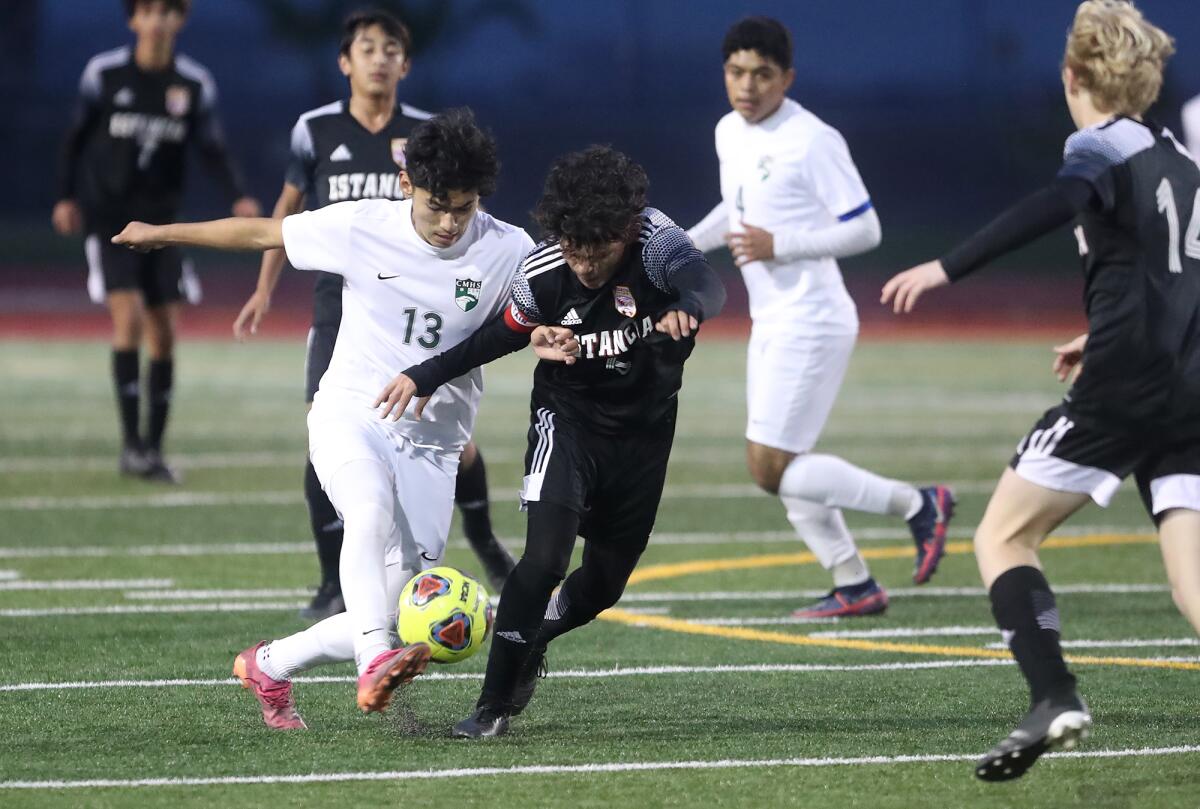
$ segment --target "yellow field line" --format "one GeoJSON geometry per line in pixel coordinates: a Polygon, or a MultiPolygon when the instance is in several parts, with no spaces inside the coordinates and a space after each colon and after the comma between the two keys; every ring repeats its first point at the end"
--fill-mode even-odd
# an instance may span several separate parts
{"type": "MultiPolygon", "coordinates": [[[[635,570],[628,581],[630,585],[646,582],[699,574],[780,566],[798,566],[816,562],[815,556],[807,551],[795,553],[759,555],[746,557],[700,560],[652,565],[635,570]]],[[[1157,536],[1144,534],[1096,534],[1076,537],[1057,537],[1046,540],[1041,548],[1054,549],[1104,546],[1112,545],[1157,543],[1157,536]]],[[[863,549],[860,554],[866,559],[891,559],[912,557],[915,549],[910,545],[863,549]]],[[[964,554],[974,552],[970,541],[947,542],[946,554],[964,554]]]]}
{"type": "MultiPolygon", "coordinates": [[[[837,638],[822,638],[740,627],[712,626],[669,617],[632,613],[613,607],[601,614],[599,618],[629,626],[659,629],[687,634],[790,645],[923,655],[995,659],[1011,659],[1009,651],[965,646],[947,646],[837,638]]],[[[1200,671],[1200,663],[1179,661],[1153,660],[1125,657],[1072,656],[1065,658],[1068,662],[1081,665],[1108,665],[1145,668],[1200,671]]]]}
{"type": "MultiPolygon", "coordinates": [[[[837,638],[819,638],[760,629],[706,625],[681,619],[633,613],[615,607],[599,615],[602,619],[629,626],[659,629],[687,634],[790,645],[910,654],[995,659],[1012,658],[1008,651],[977,647],[933,645],[837,638]]],[[[817,561],[810,552],[772,554],[747,557],[704,560],[654,565],[635,571],[629,580],[630,584],[715,572],[808,564],[817,561]]],[[[1048,539],[1041,547],[1055,549],[1078,548],[1130,544],[1148,544],[1157,542],[1157,536],[1142,534],[1096,534],[1076,537],[1059,537],[1048,539]]],[[[1080,665],[1107,665],[1178,670],[1200,671],[1200,663],[1141,659],[1127,657],[1071,656],[1066,661],[1080,665]]],[[[906,558],[914,553],[908,545],[862,550],[863,557],[870,559],[906,558]]],[[[946,553],[962,554],[973,552],[972,542],[961,541],[946,544],[946,553]]]]}

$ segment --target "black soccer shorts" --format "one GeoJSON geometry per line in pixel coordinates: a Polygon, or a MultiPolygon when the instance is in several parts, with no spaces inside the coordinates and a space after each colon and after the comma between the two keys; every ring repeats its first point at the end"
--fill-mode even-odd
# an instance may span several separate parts
{"type": "Polygon", "coordinates": [[[1145,508],[1154,519],[1169,509],[1180,508],[1200,511],[1200,437],[1173,435],[1169,430],[1153,433],[1132,433],[1076,424],[1069,403],[1065,402],[1047,411],[1020,443],[1010,465],[1022,478],[1048,489],[1089,495],[1099,506],[1107,506],[1124,478],[1134,474],[1145,508]]]}
{"type": "Polygon", "coordinates": [[[193,304],[199,300],[199,287],[185,257],[178,249],[170,247],[146,252],[135,252],[125,247],[112,244],[107,236],[92,233],[85,239],[85,252],[88,264],[88,292],[93,302],[103,303],[108,292],[139,290],[147,307],[155,307],[180,301],[187,297],[193,304]],[[190,294],[189,285],[194,285],[194,294],[190,294]]]}
{"type": "Polygon", "coordinates": [[[521,495],[523,504],[536,501],[554,503],[575,510],[581,517],[579,535],[590,541],[639,553],[644,549],[654,525],[664,486],[674,429],[674,418],[665,420],[659,429],[619,436],[601,435],[560,419],[547,408],[538,408],[532,415],[521,495]]]}

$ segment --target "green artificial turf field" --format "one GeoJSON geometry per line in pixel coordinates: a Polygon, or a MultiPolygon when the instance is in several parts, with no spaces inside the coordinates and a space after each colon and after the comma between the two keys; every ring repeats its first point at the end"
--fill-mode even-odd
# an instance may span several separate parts
{"type": "MultiPolygon", "coordinates": [[[[474,704],[485,655],[432,672],[412,685],[385,717],[357,713],[350,664],[315,670],[295,688],[309,732],[273,733],[263,728],[255,702],[230,679],[232,656],[255,640],[293,633],[317,574],[300,487],[304,442],[300,344],[192,342],[181,346],[169,454],[187,474],[183,487],[167,488],[116,476],[116,422],[104,344],[0,343],[0,798],[0,806],[305,805],[573,806],[1188,807],[1200,805],[1195,788],[1200,749],[1196,694],[1200,676],[1195,635],[1172,606],[1157,548],[1133,487],[1123,487],[1111,508],[1082,510],[1042,555],[1063,612],[1064,637],[1097,725],[1081,756],[1045,759],[1019,782],[986,785],[973,779],[971,760],[1010,730],[1025,708],[1024,684],[1000,647],[968,546],[992,485],[1019,438],[1061,391],[1049,373],[1050,347],[1039,343],[863,343],[820,447],[886,475],[955,484],[960,501],[949,554],[930,586],[911,587],[911,543],[898,520],[847,515],[892,603],[885,616],[827,624],[795,624],[788,614],[830,586],[791,534],[780,503],[756,492],[743,468],[743,357],[740,343],[704,340],[688,366],[672,468],[655,536],[618,610],[552,645],[549,676],[508,737],[479,743],[453,740],[446,733],[474,704]]],[[[497,532],[516,549],[524,532],[516,500],[526,430],[530,356],[521,354],[490,367],[477,436],[489,467],[497,532]]],[[[448,562],[476,569],[456,526],[448,562]]]]}

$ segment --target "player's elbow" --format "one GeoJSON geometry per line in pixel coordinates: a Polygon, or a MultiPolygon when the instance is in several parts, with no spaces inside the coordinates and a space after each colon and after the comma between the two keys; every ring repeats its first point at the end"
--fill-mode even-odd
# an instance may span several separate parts
{"type": "Polygon", "coordinates": [[[874,249],[882,243],[882,233],[881,222],[875,209],[871,208],[860,217],[862,221],[861,252],[866,252],[874,249]]]}

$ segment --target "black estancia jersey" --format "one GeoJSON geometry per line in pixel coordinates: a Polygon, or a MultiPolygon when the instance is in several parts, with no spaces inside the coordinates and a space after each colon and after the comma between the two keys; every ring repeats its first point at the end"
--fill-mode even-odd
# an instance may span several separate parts
{"type": "Polygon", "coordinates": [[[677,341],[653,328],[663,313],[680,298],[671,281],[680,268],[704,260],[685,233],[660,211],[646,208],[638,249],[631,249],[614,276],[598,290],[584,287],[566,263],[558,242],[541,243],[526,259],[514,280],[511,305],[505,317],[516,325],[551,324],[570,327],[581,346],[576,364],[542,361],[535,368],[531,408],[547,408],[563,420],[576,422],[598,432],[615,433],[654,426],[674,415],[685,362],[694,347],[694,336],[677,341]]]}
{"type": "MultiPolygon", "coordinates": [[[[369,198],[402,199],[398,173],[404,165],[404,149],[411,130],[419,123],[430,118],[430,114],[405,104],[398,104],[391,120],[377,133],[370,132],[350,114],[347,101],[342,100],[314,109],[301,115],[292,130],[289,163],[284,181],[304,192],[309,209],[320,208],[332,203],[369,198]]],[[[316,282],[313,326],[336,326],[340,324],[343,280],[339,275],[319,272],[316,282]]]]}
{"type": "Polygon", "coordinates": [[[531,410],[548,409],[559,419],[600,434],[622,434],[661,427],[675,416],[684,363],[694,347],[694,336],[676,341],[654,327],[665,312],[680,309],[703,321],[718,314],[725,300],[723,285],[682,229],[656,209],[645,208],[639,240],[627,252],[613,277],[599,289],[584,288],[566,262],[557,241],[541,242],[522,263],[514,279],[509,310],[456,347],[404,372],[417,384],[419,395],[428,395],[440,384],[473,368],[528,344],[530,332],[538,325],[561,325],[572,330],[580,344],[580,356],[573,365],[540,360],[534,374],[531,410]]]}
{"type": "Polygon", "coordinates": [[[1074,133],[1066,142],[1061,178],[1085,180],[1093,189],[1091,204],[1077,215],[1076,235],[1083,262],[1089,334],[1081,374],[1068,397],[1073,413],[1111,427],[1200,434],[1200,169],[1167,130],[1122,116],[1109,122],[1074,133]]]}
{"type": "Polygon", "coordinates": [[[216,113],[216,85],[206,68],[183,54],[176,55],[170,68],[150,73],[138,67],[128,46],[93,56],[82,73],[76,114],[65,140],[59,169],[59,199],[78,199],[89,231],[104,236],[118,233],[131,219],[160,224],[173,221],[180,206],[185,176],[185,155],[188,144],[195,144],[216,180],[232,200],[245,194],[242,184],[230,161],[216,113]]]}

